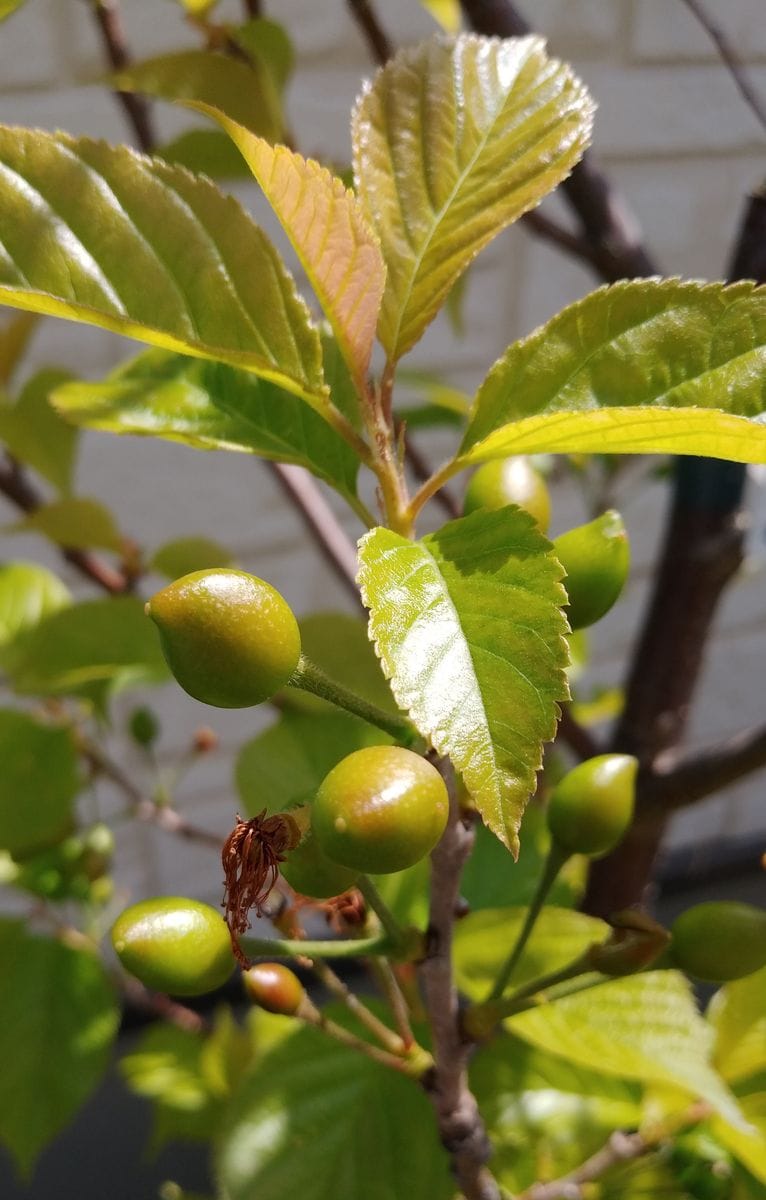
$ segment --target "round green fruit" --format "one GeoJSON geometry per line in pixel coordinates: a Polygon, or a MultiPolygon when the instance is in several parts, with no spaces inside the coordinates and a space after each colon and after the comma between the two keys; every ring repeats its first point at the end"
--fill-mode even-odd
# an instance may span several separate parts
{"type": "Polygon", "coordinates": [[[624,524],[619,513],[610,509],[591,523],[574,528],[553,541],[554,553],[566,571],[564,584],[568,597],[567,617],[572,631],[594,624],[610,610],[622,592],[630,567],[630,547],[624,524]]]}
{"type": "Polygon", "coordinates": [[[312,825],[321,849],[333,861],[358,871],[376,874],[398,872],[418,862],[436,845],[446,826],[449,804],[446,787],[437,770],[424,758],[406,749],[392,746],[377,746],[361,749],[347,756],[333,768],[320,785],[312,809],[312,825]]]}
{"type": "Polygon", "coordinates": [[[277,963],[260,963],[251,967],[243,973],[243,981],[247,994],[253,1002],[270,1013],[289,1016],[295,1015],[305,1000],[305,991],[299,979],[289,968],[277,963]]]}
{"type": "Polygon", "coordinates": [[[738,979],[766,966],[766,911],[747,904],[731,901],[712,901],[700,904],[681,914],[672,926],[671,952],[675,964],[688,974],[707,982],[722,983],[738,979]]]}
{"type": "Polygon", "coordinates": [[[340,895],[354,886],[360,872],[331,861],[323,852],[311,826],[299,845],[291,851],[285,861],[280,864],[280,872],[291,887],[301,895],[317,899],[324,899],[340,895]]]}
{"type": "Polygon", "coordinates": [[[615,847],[630,826],[633,814],[637,761],[632,755],[606,754],[586,760],[568,772],[552,791],[549,801],[547,815],[554,846],[567,855],[578,853],[594,858],[602,857],[615,847]]]}
{"type": "Polygon", "coordinates": [[[191,899],[176,897],[159,897],[139,902],[126,909],[115,922],[111,932],[113,946],[123,966],[148,988],[177,996],[193,996],[212,991],[223,985],[231,974],[234,965],[228,930],[220,913],[208,905],[191,899]]]}
{"type": "Polygon", "coordinates": [[[300,633],[294,614],[282,596],[266,582],[242,571],[214,568],[186,575],[156,594],[146,605],[146,611],[158,627],[164,655],[177,681],[190,696],[210,705],[223,708],[249,707],[265,701],[286,684],[297,667],[301,650],[300,633]]]}
{"type": "Polygon", "coordinates": [[[525,509],[535,520],[543,534],[547,531],[550,519],[550,498],[547,486],[541,473],[534,468],[525,456],[513,456],[508,458],[491,461],[480,466],[471,477],[465,493],[463,512],[467,515],[482,508],[495,510],[510,504],[516,504],[525,509]]]}

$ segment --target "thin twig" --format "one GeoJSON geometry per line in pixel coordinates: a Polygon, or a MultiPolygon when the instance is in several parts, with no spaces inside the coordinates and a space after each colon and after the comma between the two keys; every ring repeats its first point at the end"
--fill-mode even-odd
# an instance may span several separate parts
{"type": "Polygon", "coordinates": [[[474,828],[463,820],[456,798],[454,778],[447,762],[440,765],[450,790],[450,815],[446,831],[433,853],[427,954],[419,969],[426,1007],[431,1025],[435,1065],[432,1077],[424,1082],[435,1109],[441,1140],[451,1157],[453,1172],[466,1200],[500,1200],[500,1189],[486,1166],[491,1150],[485,1127],[467,1080],[467,1064],[470,1047],[462,1038],[459,1026],[458,998],[453,976],[452,949],[454,915],[459,893],[462,870],[473,848],[474,828]]]}
{"type": "MultiPolygon", "coordinates": [[[[125,35],[120,8],[116,0],[90,0],[92,10],[101,33],[102,41],[109,60],[115,72],[123,71],[130,63],[130,56],[125,35]]],[[[134,93],[115,91],[115,96],[123,108],[136,137],[140,149],[146,153],[151,153],[155,144],[155,137],[152,124],[149,106],[145,98],[134,93]]]]}
{"type": "Polygon", "coordinates": [[[197,843],[206,845],[220,853],[223,838],[189,822],[175,810],[168,806],[161,806],[148,799],[125,771],[106,754],[100,746],[81,736],[79,742],[80,752],[94,770],[119,788],[127,799],[132,815],[140,821],[154,824],[165,831],[197,843]]]}
{"type": "Polygon", "coordinates": [[[404,1039],[392,1030],[371,1011],[364,1003],[329,966],[321,959],[311,960],[312,969],[327,990],[339,999],[344,1005],[379,1042],[390,1053],[398,1055],[405,1053],[408,1047],[404,1039]]]}
{"type": "Polygon", "coordinates": [[[260,17],[262,14],[262,7],[261,0],[243,0],[243,6],[245,13],[248,18],[253,19],[260,17]]]}
{"type": "Polygon", "coordinates": [[[190,1008],[175,1001],[163,994],[150,991],[135,979],[124,974],[119,980],[119,987],[125,998],[131,1005],[153,1017],[164,1020],[187,1033],[202,1034],[210,1032],[211,1028],[210,1023],[202,1016],[190,1008]]]}
{"type": "Polygon", "coordinates": [[[642,807],[659,809],[664,812],[674,811],[695,803],[702,799],[766,766],[766,725],[761,725],[741,732],[731,738],[710,747],[689,752],[668,753],[655,760],[652,770],[639,785],[639,795],[642,807]]]}
{"type": "Polygon", "coordinates": [[[766,106],[751,82],[738,55],[724,30],[712,17],[700,0],[682,0],[708,35],[716,47],[722,61],[729,71],[743,98],[764,130],[766,130],[766,106]]]}
{"type": "Polygon", "coordinates": [[[374,958],[369,960],[369,966],[389,1004],[398,1032],[406,1048],[414,1045],[415,1039],[410,1020],[409,1010],[406,998],[391,964],[387,958],[374,958]]]}
{"type": "MultiPolygon", "coordinates": [[[[120,594],[129,591],[133,582],[126,573],[113,567],[99,556],[89,551],[67,548],[61,548],[62,557],[83,575],[110,594],[120,594]]],[[[38,492],[19,463],[9,457],[4,462],[0,462],[0,492],[22,512],[32,513],[44,505],[44,499],[38,492]]]]}
{"type": "MultiPolygon", "coordinates": [[[[421,484],[430,479],[434,470],[419,451],[408,438],[405,442],[405,457],[415,479],[421,484]]],[[[453,519],[462,516],[462,507],[454,495],[443,487],[434,494],[433,498],[435,502],[439,504],[448,517],[453,519]]]]}
{"type": "Polygon", "coordinates": [[[326,561],[330,564],[338,578],[357,603],[361,603],[359,592],[356,584],[357,562],[356,548],[309,474],[302,468],[287,464],[269,463],[273,475],[298,511],[306,527],[317,537],[318,547],[326,561]]]}
{"type": "Polygon", "coordinates": [[[387,34],[383,28],[371,3],[367,0],[348,0],[350,10],[368,44],[373,58],[380,66],[384,66],[393,53],[393,45],[387,34]]]}
{"type": "Polygon", "coordinates": [[[602,752],[602,747],[589,731],[572,716],[569,706],[564,704],[561,713],[557,736],[561,738],[580,759],[584,760],[596,756],[602,752]]]}
{"type": "Polygon", "coordinates": [[[579,236],[553,220],[538,209],[524,214],[521,219],[521,223],[537,236],[557,246],[568,254],[586,263],[598,274],[600,273],[599,256],[586,238],[579,236]]]}
{"type": "Polygon", "coordinates": [[[710,1106],[701,1102],[692,1106],[681,1116],[658,1125],[654,1131],[627,1134],[617,1130],[611,1135],[605,1145],[573,1171],[564,1176],[546,1183],[536,1183],[518,1195],[515,1200],[577,1200],[585,1194],[585,1185],[596,1181],[612,1169],[651,1153],[662,1143],[679,1131],[699,1123],[711,1114],[710,1106]]]}

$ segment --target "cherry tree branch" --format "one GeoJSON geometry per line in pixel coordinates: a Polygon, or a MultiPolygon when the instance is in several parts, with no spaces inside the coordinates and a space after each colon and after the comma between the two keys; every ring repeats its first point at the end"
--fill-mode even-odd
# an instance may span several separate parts
{"type": "Polygon", "coordinates": [[[729,71],[742,96],[760,124],[766,131],[766,105],[750,81],[742,63],[723,28],[717,24],[700,0],[682,0],[708,35],[716,47],[721,59],[729,71]]]}
{"type": "Polygon", "coordinates": [[[368,0],[348,0],[349,8],[354,19],[358,25],[371,51],[373,59],[382,67],[393,54],[393,44],[382,26],[373,6],[368,0]]]}
{"type": "Polygon", "coordinates": [[[435,1109],[441,1139],[451,1158],[453,1171],[466,1200],[501,1200],[498,1185],[486,1166],[491,1149],[477,1103],[468,1085],[467,1066],[470,1047],[462,1038],[458,1018],[458,996],[454,981],[452,958],[453,927],[462,871],[474,845],[474,827],[464,820],[457,803],[454,777],[446,760],[438,763],[450,791],[450,816],[445,834],[432,854],[432,873],[426,957],[418,968],[432,1033],[435,1066],[430,1076],[423,1081],[435,1109]]]}
{"type": "Polygon", "coordinates": [[[665,813],[677,810],[695,803],[766,766],[766,725],[761,725],[741,732],[731,738],[710,747],[686,752],[667,753],[656,760],[651,771],[639,786],[640,803],[647,809],[657,809],[665,813]]]}
{"type": "MultiPolygon", "coordinates": [[[[117,0],[90,0],[92,10],[101,34],[102,42],[109,61],[115,72],[123,70],[129,65],[131,58],[126,39],[121,12],[117,0]]],[[[155,139],[151,116],[150,108],[145,98],[134,93],[115,91],[114,95],[123,108],[129,123],[134,132],[140,149],[146,153],[150,153],[154,147],[155,139]]]]}
{"type": "MultiPolygon", "coordinates": [[[[83,575],[105,591],[111,594],[120,594],[130,590],[132,581],[126,573],[115,568],[99,556],[91,552],[78,549],[62,548],[61,553],[64,559],[73,566],[83,575]]],[[[43,505],[44,501],[20,465],[9,456],[4,462],[0,462],[0,492],[22,512],[33,513],[43,505]]]]}
{"type": "Polygon", "coordinates": [[[588,1194],[587,1185],[594,1182],[611,1170],[652,1153],[663,1141],[681,1130],[699,1123],[710,1115],[710,1106],[701,1102],[691,1106],[679,1117],[657,1126],[655,1130],[647,1133],[637,1132],[627,1134],[621,1131],[612,1133],[605,1145],[573,1171],[564,1176],[546,1183],[536,1183],[518,1195],[515,1200],[579,1200],[588,1194]]]}

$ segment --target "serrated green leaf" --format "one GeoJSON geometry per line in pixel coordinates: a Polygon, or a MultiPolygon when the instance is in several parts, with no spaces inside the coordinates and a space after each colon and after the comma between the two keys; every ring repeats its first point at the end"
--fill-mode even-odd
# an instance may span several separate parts
{"type": "Polygon", "coordinates": [[[101,548],[119,553],[123,545],[123,540],[112,515],[106,507],[98,501],[87,498],[69,497],[41,506],[4,530],[8,532],[38,532],[59,545],[76,549],[101,548]]]}
{"type": "Polygon", "coordinates": [[[149,568],[164,575],[173,580],[191,572],[219,567],[229,567],[235,564],[230,552],[218,543],[205,537],[190,536],[173,540],[164,544],[155,551],[149,562],[149,568]]]}
{"type": "Polygon", "coordinates": [[[46,568],[34,563],[20,562],[11,562],[0,566],[0,651],[20,634],[39,623],[41,619],[71,604],[71,595],[59,578],[46,568]]]}
{"type": "MultiPolygon", "coordinates": [[[[521,1013],[507,1020],[507,1028],[516,1036],[542,1050],[599,1073],[635,1080],[670,1084],[709,1102],[716,1110],[741,1127],[742,1117],[734,1097],[711,1064],[712,1032],[698,1012],[689,983],[678,971],[653,971],[617,979],[521,1013]]],[[[456,927],[455,956],[458,985],[474,998],[483,999],[516,938],[526,910],[503,908],[470,915],[456,927]]],[[[604,941],[609,927],[603,922],[573,911],[546,907],[540,916],[512,978],[516,986],[567,965],[594,942],[604,941]]]]}
{"type": "Polygon", "coordinates": [[[715,994],[708,1011],[708,1017],[716,1033],[715,1062],[723,1077],[734,1084],[766,1069],[766,967],[759,971],[726,985],[715,994]]]}
{"type": "Polygon", "coordinates": [[[0,23],[20,8],[27,0],[0,0],[0,23]]]}
{"type": "Polygon", "coordinates": [[[67,730],[43,724],[18,710],[0,709],[0,846],[19,859],[64,836],[70,827],[73,803],[80,787],[77,756],[71,736],[67,730]]]}
{"type": "Polygon", "coordinates": [[[470,261],[498,232],[533,207],[570,172],[588,143],[593,107],[585,89],[566,66],[545,56],[543,40],[537,37],[501,40],[466,35],[453,39],[439,37],[400,52],[383,69],[358,102],[353,117],[354,162],[358,196],[380,239],[388,274],[378,334],[391,360],[396,360],[415,344],[470,261]]]}
{"type": "Polygon", "coordinates": [[[490,1045],[479,1049],[470,1066],[470,1084],[479,1104],[493,1148],[492,1171],[499,1181],[514,1194],[545,1180],[558,1177],[577,1167],[591,1154],[600,1148],[615,1129],[635,1127],[639,1123],[641,1088],[634,1083],[597,1073],[543,1052],[506,1033],[494,1038],[490,1045]]]}
{"type": "Polygon", "coordinates": [[[541,762],[542,742],[554,738],[559,701],[568,698],[564,670],[567,661],[560,567],[531,517],[513,506],[490,513],[485,510],[449,524],[416,543],[382,527],[372,531],[360,541],[360,589],[370,613],[370,634],[397,702],[440,754],[449,756],[490,829],[518,856],[518,826],[541,762]]]}
{"type": "Polygon", "coordinates": [[[216,108],[205,105],[193,106],[217,120],[239,148],[284,229],[303,266],[330,323],[360,392],[364,390],[385,282],[385,270],[378,240],[368,225],[357,197],[323,166],[283,146],[273,146],[216,108]]]}
{"type": "Polygon", "coordinates": [[[173,351],[224,361],[274,381],[321,409],[325,404],[319,340],[308,313],[274,247],[233,198],[222,195],[210,181],[120,146],[3,126],[0,135],[0,303],[96,325],[173,351]]]}
{"type": "Polygon", "coordinates": [[[354,504],[359,463],[352,450],[327,422],[295,396],[270,381],[229,366],[152,349],[118,368],[99,383],[72,382],[58,389],[53,397],[57,409],[73,423],[108,432],[155,436],[200,449],[229,449],[306,467],[354,504]]]}
{"type": "Polygon", "coordinates": [[[271,75],[264,69],[260,60],[246,62],[229,54],[206,50],[188,50],[156,57],[133,65],[113,77],[113,83],[119,90],[140,92],[171,101],[196,101],[220,110],[241,125],[269,141],[277,141],[285,135],[279,99],[271,75]]]}
{"type": "Polygon", "coordinates": [[[351,752],[366,746],[385,744],[391,740],[383,732],[348,714],[338,712],[309,714],[288,711],[283,714],[277,723],[245,744],[239,754],[236,766],[236,782],[240,798],[247,814],[252,816],[266,808],[269,813],[279,812],[312,796],[326,775],[337,762],[351,752]]]}
{"type": "Polygon", "coordinates": [[[766,425],[760,416],[766,404],[763,380],[766,361],[766,290],[748,282],[727,285],[648,279],[622,282],[600,289],[567,308],[527,338],[512,345],[491,370],[479,390],[458,460],[464,465],[514,453],[560,452],[661,453],[708,455],[746,462],[766,462],[766,425]]]}
{"type": "Polygon", "coordinates": [[[52,939],[31,936],[20,923],[3,919],[0,923],[0,976],[5,984],[0,989],[0,1058],[4,1066],[0,1075],[0,1139],[7,1146],[24,1174],[28,1174],[37,1155],[75,1114],[97,1084],[106,1067],[119,1019],[118,1009],[102,964],[92,952],[72,948],[52,939]]]}
{"type": "Polygon", "coordinates": [[[21,313],[14,316],[4,324],[0,332],[0,386],[7,387],[38,325],[40,318],[34,313],[21,313]]]}
{"type": "Polygon", "coordinates": [[[432,1200],[452,1200],[455,1189],[448,1170],[447,1157],[438,1140],[432,1108],[422,1090],[411,1081],[343,1047],[308,1027],[288,1037],[263,1059],[232,1102],[218,1150],[217,1170],[223,1200],[283,1200],[287,1197],[317,1200],[398,1200],[409,1196],[432,1200]]]}
{"type": "Polygon", "coordinates": [[[50,403],[50,396],[56,387],[72,378],[68,372],[52,369],[45,369],[32,376],[14,404],[9,401],[0,402],[0,438],[13,456],[34,469],[47,479],[62,493],[69,492],[76,457],[78,433],[61,418],[50,403]]]}
{"type": "Polygon", "coordinates": [[[193,172],[205,175],[214,180],[242,180],[251,178],[251,174],[241,155],[226,134],[219,129],[195,128],[186,131],[155,150],[155,156],[169,163],[183,167],[193,172]]]}
{"type": "Polygon", "coordinates": [[[164,681],[169,675],[155,630],[145,616],[142,603],[137,598],[116,596],[72,605],[44,618],[32,629],[18,637],[6,650],[5,663],[16,690],[23,694],[55,695],[64,693],[94,695],[93,686],[98,695],[132,683],[152,684],[164,681]]]}
{"type": "Polygon", "coordinates": [[[295,52],[289,35],[284,26],[277,22],[260,16],[239,26],[229,27],[229,36],[251,59],[256,60],[270,73],[277,91],[281,95],[286,87],[294,68],[295,52]]]}

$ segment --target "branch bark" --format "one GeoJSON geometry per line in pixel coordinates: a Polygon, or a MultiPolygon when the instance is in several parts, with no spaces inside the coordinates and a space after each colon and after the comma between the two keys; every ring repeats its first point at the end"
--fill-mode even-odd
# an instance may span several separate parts
{"type": "Polygon", "coordinates": [[[474,829],[461,816],[455,794],[454,778],[447,762],[438,763],[450,790],[450,817],[444,836],[432,854],[432,873],[426,957],[418,970],[431,1026],[435,1065],[431,1076],[424,1081],[435,1110],[441,1139],[450,1156],[454,1174],[466,1200],[501,1200],[498,1185],[486,1166],[491,1149],[476,1101],[468,1086],[467,1067],[470,1047],[461,1037],[459,1026],[458,996],[454,981],[452,958],[453,927],[462,871],[474,845],[474,829]]]}
{"type": "MultiPolygon", "coordinates": [[[[91,6],[101,34],[103,46],[111,66],[115,72],[123,70],[130,64],[130,56],[119,6],[116,0],[91,0],[91,6]]],[[[144,98],[134,93],[115,91],[114,95],[124,110],[129,124],[134,132],[138,146],[144,153],[150,153],[156,143],[149,105],[144,98]]]]}
{"type": "Polygon", "coordinates": [[[368,0],[348,0],[349,8],[353,17],[360,29],[370,49],[373,58],[380,66],[384,66],[393,53],[393,45],[386,32],[382,26],[372,5],[368,0]]]}
{"type": "Polygon", "coordinates": [[[701,0],[682,0],[706,32],[716,47],[721,59],[731,75],[743,98],[761,125],[766,131],[766,106],[750,81],[746,71],[727,35],[723,29],[712,17],[701,0]]]}
{"type": "Polygon", "coordinates": [[[655,810],[667,814],[697,802],[766,766],[766,724],[742,732],[707,749],[661,756],[639,789],[640,804],[645,811],[655,810]]]}

